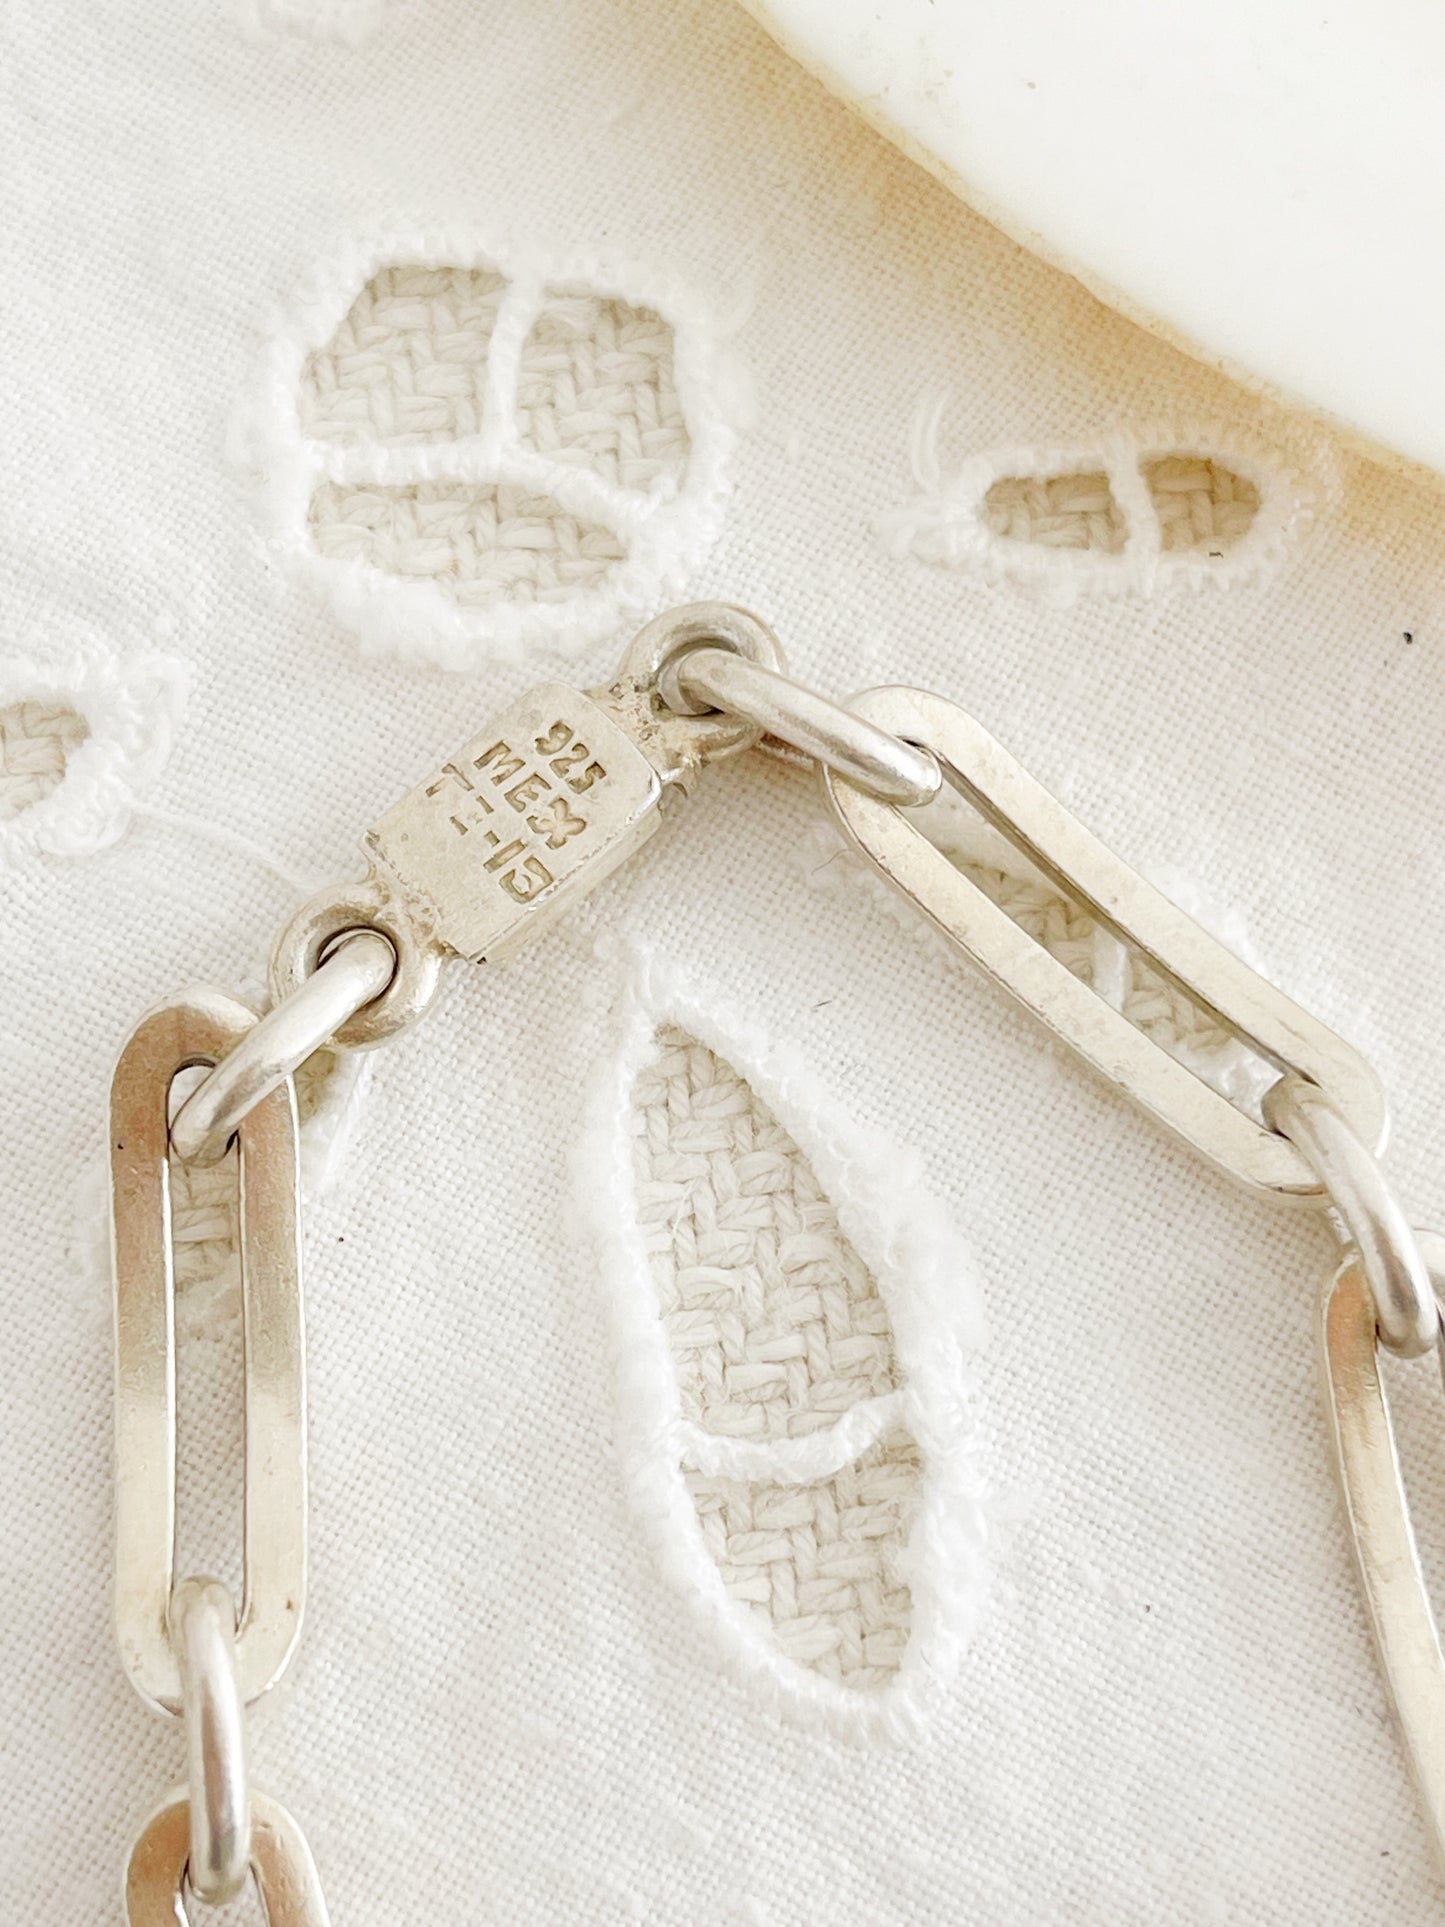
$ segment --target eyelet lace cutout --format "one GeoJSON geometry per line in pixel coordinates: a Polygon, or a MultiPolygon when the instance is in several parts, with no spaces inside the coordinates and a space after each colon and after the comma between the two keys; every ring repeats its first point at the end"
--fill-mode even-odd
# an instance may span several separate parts
{"type": "Polygon", "coordinates": [[[993,533],[1008,540],[1028,542],[1052,549],[1097,550],[1114,555],[1123,549],[1127,536],[1126,522],[1103,471],[1051,476],[1007,476],[993,483],[982,500],[982,519],[993,533]]]}
{"type": "Polygon", "coordinates": [[[901,1564],[916,1517],[921,1468],[916,1447],[905,1434],[876,1444],[831,1479],[791,1487],[687,1473],[687,1484],[698,1513],[707,1552],[721,1572],[730,1597],[766,1618],[781,1655],[856,1693],[882,1692],[897,1679],[911,1631],[912,1598],[901,1564]]]}
{"type": "Polygon", "coordinates": [[[619,537],[607,527],[568,515],[554,499],[517,488],[424,483],[401,487],[322,485],[312,498],[308,517],[318,555],[337,560],[357,559],[393,577],[428,584],[462,608],[478,609],[497,604],[543,602],[562,604],[599,583],[626,555],[619,537]]]}
{"type": "Polygon", "coordinates": [[[522,444],[563,464],[595,471],[616,487],[645,492],[675,490],[684,480],[689,450],[687,427],[675,381],[673,331],[658,312],[613,299],[576,294],[543,307],[521,352],[517,401],[518,429],[522,444]]]}
{"type": "Polygon", "coordinates": [[[889,551],[1017,587],[1062,607],[1083,595],[1153,595],[1170,589],[1241,584],[1277,567],[1312,525],[1332,485],[1324,442],[1292,424],[1271,419],[1267,430],[1239,422],[1213,422],[1112,430],[1087,445],[1004,449],[974,456],[946,478],[938,448],[946,402],[927,396],[915,421],[911,449],[916,494],[878,519],[878,532],[889,551]]]}
{"type": "Polygon", "coordinates": [[[1140,467],[1159,523],[1161,548],[1167,553],[1193,551],[1213,560],[1223,559],[1248,536],[1262,503],[1258,485],[1205,454],[1182,453],[1143,462],[1140,467]]]}
{"type": "Polygon", "coordinates": [[[90,734],[85,719],[63,702],[20,701],[0,708],[0,822],[12,818],[38,803],[62,782],[69,759],[90,734]]]}
{"type": "MultiPolygon", "coordinates": [[[[1128,527],[1105,472],[1095,471],[1051,476],[1007,476],[991,484],[982,501],[982,520],[999,537],[1052,549],[1121,553],[1128,539],[1128,527]]],[[[1178,454],[1142,463],[1140,468],[1159,527],[1159,544],[1165,554],[1191,550],[1220,561],[1249,533],[1261,504],[1257,486],[1206,455],[1178,454]]]]}
{"type": "Polygon", "coordinates": [[[363,287],[330,340],[308,356],[297,401],[301,428],[306,437],[340,446],[384,442],[399,446],[443,442],[481,433],[487,410],[486,388],[491,340],[508,285],[506,277],[494,268],[395,266],[381,268],[363,287]]]}
{"type": "Polygon", "coordinates": [[[81,856],[102,849],[120,836],[169,754],[187,680],[184,666],[169,658],[147,656],[127,661],[93,637],[59,660],[16,659],[0,663],[0,869],[40,856],[81,856]]]}
{"type": "Polygon", "coordinates": [[[964,1347],[975,1345],[977,1309],[964,1260],[936,1204],[918,1193],[906,1159],[843,1126],[797,1064],[744,1035],[724,1038],[706,1013],[646,967],[624,1010],[625,1045],[597,1097],[581,1174],[616,1305],[624,1454],[632,1495],[666,1571],[699,1609],[728,1665],[776,1710],[854,1739],[915,1731],[956,1667],[986,1580],[984,1512],[974,1463],[964,1347]]]}
{"type": "Polygon", "coordinates": [[[320,589],[367,649],[467,670],[488,656],[514,657],[537,645],[569,654],[680,589],[720,529],[738,383],[715,329],[683,288],[591,258],[559,263],[490,248],[472,236],[400,234],[354,250],[321,270],[267,354],[259,398],[241,417],[238,451],[263,479],[274,549],[290,568],[320,589]]]}

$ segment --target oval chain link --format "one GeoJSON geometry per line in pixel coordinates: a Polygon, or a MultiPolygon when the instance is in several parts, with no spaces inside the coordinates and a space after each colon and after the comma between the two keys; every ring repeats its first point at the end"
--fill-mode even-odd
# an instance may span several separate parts
{"type": "MultiPolygon", "coordinates": [[[[218,991],[199,990],[145,1017],[121,1053],[112,1088],[111,1150],[116,1352],[116,1628],[123,1663],[135,1688],[150,1704],[174,1714],[182,1709],[182,1685],[170,1622],[175,1576],[176,1444],[176,1359],[168,1118],[170,1083],[181,1069],[222,1060],[255,1026],[254,1012],[218,991]]],[[[239,1239],[243,1305],[245,1406],[244,1595],[234,1654],[240,1693],[247,1704],[265,1692],[285,1670],[299,1633],[307,1591],[305,1381],[299,1238],[297,1131],[294,1094],[288,1081],[260,1100],[239,1126],[239,1239]]]]}
{"type": "MultiPolygon", "coordinates": [[[[267,1927],[329,1927],[329,1918],[314,1860],[300,1827],[286,1809],[258,1789],[253,1791],[249,1864],[267,1927]]],[[[176,1792],[148,1819],[132,1849],[126,1869],[125,1894],[128,1927],[189,1927],[186,1899],[191,1834],[186,1793],[176,1792]]]]}
{"type": "MultiPolygon", "coordinates": [[[[909,688],[887,688],[856,697],[850,706],[880,727],[931,750],[951,786],[1060,890],[1280,1073],[1295,1072],[1324,1088],[1362,1142],[1378,1148],[1387,1126],[1383,1092],[1370,1065],[1334,1032],[1275,988],[1090,833],[970,716],[946,699],[909,688]]],[[[1040,945],[930,841],[923,827],[825,769],[822,775],[835,818],[853,845],[950,939],[1094,1068],[1212,1161],[1249,1186],[1324,1202],[1320,1179],[1294,1144],[1205,1083],[1040,945]]]]}
{"type": "Polygon", "coordinates": [[[1282,1079],[1267,1092],[1263,1101],[1266,1119],[1298,1148],[1318,1176],[1344,1227],[1346,1244],[1358,1260],[1368,1286],[1382,1343],[1399,1355],[1413,1357],[1434,1350],[1440,1338],[1440,1320],[1429,1270],[1406,1216],[1387,1183],[1377,1160],[1360,1142],[1328,1096],[1311,1082],[1293,1075],[1282,1079]]]}
{"type": "Polygon", "coordinates": [[[210,1071],[177,1112],[170,1125],[171,1146],[179,1158],[205,1163],[221,1157],[248,1113],[368,1005],[385,995],[398,969],[397,950],[382,930],[353,928],[337,938],[308,979],[261,1017],[210,1071]]]}
{"type": "MultiPolygon", "coordinates": [[[[1320,1338],[1330,1405],[1330,1437],[1356,1565],[1381,1666],[1435,1845],[1445,1849],[1445,1660],[1417,1546],[1382,1373],[1376,1297],[1359,1257],[1351,1252],[1328,1283],[1323,1297],[1320,1338]]],[[[1445,1287],[1445,1235],[1421,1230],[1411,1235],[1438,1292],[1445,1287]]]]}
{"type": "Polygon", "coordinates": [[[188,1883],[199,1899],[210,1905],[224,1904],[239,1893],[249,1875],[251,1834],[250,1797],[246,1766],[245,1719],[235,1660],[236,1613],[228,1590],[219,1580],[193,1577],[176,1589],[171,1616],[181,1682],[188,1765],[189,1829],[188,1883]]]}
{"type": "Polygon", "coordinates": [[[501,960],[642,843],[703,763],[756,745],[819,766],[835,819],[887,880],[1109,1080],[1238,1179],[1336,1208],[1350,1247],[1326,1301],[1325,1344],[1341,1478],[1376,1635],[1437,1834],[1445,1839],[1445,1783],[1435,1743],[1445,1719],[1445,1665],[1420,1573],[1377,1363],[1377,1343],[1411,1356],[1440,1341],[1434,1287],[1445,1274],[1445,1239],[1411,1232],[1375,1161],[1387,1127],[1383,1093],[1369,1065],[1334,1033],[1275,989],[1090,834],[969,716],[945,699],[905,687],[869,691],[843,707],[787,678],[775,636],[756,618],[727,604],[698,604],[660,616],[635,636],[613,684],[583,693],[552,683],[522,697],[367,832],[368,877],[313,899],[284,931],[271,966],[275,1008],[263,1019],[218,992],[198,991],[146,1017],[123,1051],[113,1084],[111,1141],[116,1279],[117,1632],[128,1676],[152,1706],[187,1717],[191,1785],[151,1817],[132,1851],[125,1886],[130,1927],[178,1927],[187,1895],[224,1900],[253,1874],[270,1927],[327,1927],[325,1905],[306,1841],[286,1810],[247,1785],[241,1708],[281,1676],[298,1637],[306,1590],[306,1472],[294,1069],[323,1044],[365,1049],[393,1035],[430,1006],[447,956],[501,960]],[[246,1405],[245,1585],[239,1625],[225,1588],[204,1579],[175,1588],[175,1343],[168,1155],[213,1159],[238,1142],[246,1405]],[[931,801],[947,783],[1052,883],[1279,1074],[1257,1119],[1174,1059],[1024,932],[902,813],[931,801]],[[166,1126],[173,1077],[196,1064],[212,1071],[166,1126]]]}
{"type": "Polygon", "coordinates": [[[678,649],[659,672],[658,687],[664,701],[680,714],[699,715],[715,710],[743,716],[806,760],[816,762],[865,793],[896,807],[917,807],[930,801],[939,791],[943,776],[936,757],[786,676],[748,661],[727,648],[701,645],[678,649]]]}

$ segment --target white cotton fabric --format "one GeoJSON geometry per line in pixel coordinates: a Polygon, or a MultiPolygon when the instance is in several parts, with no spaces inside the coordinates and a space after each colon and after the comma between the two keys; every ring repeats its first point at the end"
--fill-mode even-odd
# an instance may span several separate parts
{"type": "MultiPolygon", "coordinates": [[[[703,1927],[1119,1927],[1166,1922],[1424,1927],[1443,1902],[1369,1645],[1326,1453],[1314,1329],[1330,1241],[1319,1218],[1244,1195],[1070,1062],[988,985],[859,890],[819,888],[814,786],[756,757],[715,775],[624,874],[509,967],[455,970],[443,1005],[378,1057],[329,1191],[307,1210],[314,1583],[296,1666],[251,1722],[254,1777],[302,1820],[338,1924],[703,1927]],[[856,1744],[788,1722],[740,1682],[662,1573],[625,1488],[600,1253],[568,1190],[590,1091],[621,1049],[622,933],[802,1059],[852,1128],[914,1150],[972,1253],[991,1336],[974,1369],[995,1526],[992,1589],[942,1706],[917,1738],[856,1744]]],[[[943,471],[993,449],[1080,447],[1168,419],[1260,425],[1248,396],[1125,323],[995,232],[855,122],[727,0],[419,0],[329,13],[351,38],[312,34],[302,4],[228,9],[224,0],[22,0],[0,26],[6,299],[0,307],[0,658],[69,660],[88,636],[131,665],[160,654],[191,678],[167,761],[135,766],[139,808],[117,842],[84,855],[18,850],[3,890],[4,1276],[0,1329],[0,1918],[119,1923],[119,1868],[141,1819],[182,1773],[180,1732],[143,1708],[123,1678],[110,1631],[110,1341],[94,1237],[109,1066],[139,1013],[192,981],[252,985],[299,894],[283,876],[342,877],[379,811],[555,662],[539,657],[462,673],[373,655],[267,549],[265,508],[226,448],[272,327],[322,261],[385,225],[507,231],[560,259],[600,249],[689,287],[750,372],[754,395],[719,539],[689,587],[763,612],[803,677],[833,691],[907,680],[956,695],[1105,838],[1144,869],[1183,871],[1289,989],[1370,1053],[1394,1096],[1393,1179],[1417,1221],[1445,1218],[1445,1038],[1441,1010],[1445,582],[1438,492],[1337,451],[1338,492],[1271,570],[1208,596],[1163,582],[1061,608],[890,545],[874,525],[910,496],[909,425],[924,391],[951,390],[943,471]]],[[[1438,1577],[1445,1526],[1438,1385],[1428,1364],[1395,1371],[1417,1526],[1438,1577]]],[[[219,1394],[188,1450],[193,1468],[223,1459],[219,1394]]],[[[621,644],[607,638],[564,674],[603,678],[621,644]]]]}

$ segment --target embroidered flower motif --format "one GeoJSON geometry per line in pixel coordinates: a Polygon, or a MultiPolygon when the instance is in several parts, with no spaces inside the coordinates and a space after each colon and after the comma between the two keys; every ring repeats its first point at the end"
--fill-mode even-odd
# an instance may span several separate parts
{"type": "Polygon", "coordinates": [[[1239,423],[1206,422],[1112,431],[1083,446],[1002,449],[976,455],[946,479],[938,447],[946,399],[927,396],[914,423],[911,451],[917,494],[879,518],[878,532],[890,551],[1013,585],[1062,607],[1083,595],[1149,595],[1171,589],[1238,584],[1274,567],[1312,524],[1331,484],[1323,439],[1305,437],[1295,424],[1272,423],[1267,432],[1239,423]]]}
{"type": "Polygon", "coordinates": [[[714,326],[679,286],[589,257],[556,263],[489,246],[466,234],[399,234],[324,266],[268,349],[260,400],[242,423],[241,455],[264,477],[274,549],[291,570],[319,587],[367,649],[467,670],[487,656],[512,658],[537,644],[570,654],[680,588],[717,535],[734,430],[736,381],[714,326]]]}
{"type": "Polygon", "coordinates": [[[188,673],[180,662],[153,654],[125,661],[98,640],[91,640],[54,662],[24,659],[0,661],[0,867],[40,854],[67,856],[87,855],[114,842],[125,830],[132,812],[166,761],[184,697],[188,673]]]}
{"type": "Polygon", "coordinates": [[[935,1202],[919,1192],[907,1159],[842,1123],[792,1056],[735,1033],[647,969],[625,1001],[623,1046],[598,1093],[580,1177],[615,1301],[623,1459],[630,1491],[666,1572],[698,1608],[732,1670],[779,1712],[855,1740],[914,1732],[955,1671],[986,1583],[986,1520],[974,1454],[965,1353],[977,1346],[979,1313],[967,1262],[935,1202]]]}

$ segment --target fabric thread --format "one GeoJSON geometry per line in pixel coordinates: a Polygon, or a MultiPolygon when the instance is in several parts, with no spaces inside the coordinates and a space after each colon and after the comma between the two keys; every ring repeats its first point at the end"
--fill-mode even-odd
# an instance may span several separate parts
{"type": "Polygon", "coordinates": [[[53,702],[19,701],[0,711],[0,821],[14,817],[41,801],[63,780],[68,760],[89,734],[89,724],[68,705],[53,702]]]}
{"type": "Polygon", "coordinates": [[[475,487],[425,483],[398,487],[322,485],[313,496],[308,517],[317,554],[336,561],[358,560],[392,577],[428,583],[463,608],[482,608],[502,603],[563,603],[599,583],[627,552],[609,528],[568,515],[555,500],[519,487],[475,487]]]}
{"type": "MultiPolygon", "coordinates": [[[[1049,475],[1008,476],[992,484],[983,499],[981,519],[997,536],[1050,549],[1122,551],[1130,532],[1104,472],[1049,475]]],[[[1186,549],[1201,552],[1211,561],[1221,561],[1248,533],[1260,505],[1256,486],[1209,457],[1179,454],[1141,463],[1141,470],[1159,527],[1160,548],[1165,554],[1186,549]]]]}

